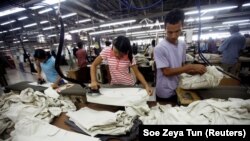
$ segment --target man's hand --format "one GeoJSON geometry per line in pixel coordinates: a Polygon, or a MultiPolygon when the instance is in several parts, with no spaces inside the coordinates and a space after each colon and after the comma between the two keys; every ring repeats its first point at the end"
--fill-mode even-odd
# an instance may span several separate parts
{"type": "Polygon", "coordinates": [[[185,66],[187,69],[186,73],[193,75],[198,74],[202,75],[203,74],[207,71],[205,66],[200,64],[188,64],[185,66]]]}

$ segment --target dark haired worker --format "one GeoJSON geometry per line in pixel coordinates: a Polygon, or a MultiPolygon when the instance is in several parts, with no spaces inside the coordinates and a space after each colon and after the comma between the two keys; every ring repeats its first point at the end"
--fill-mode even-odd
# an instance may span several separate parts
{"type": "Polygon", "coordinates": [[[163,100],[170,99],[170,98],[174,100],[176,99],[176,95],[175,90],[177,88],[179,80],[178,76],[182,73],[197,74],[202,74],[206,72],[206,70],[205,66],[198,64],[190,64],[184,65],[186,52],[186,47],[185,43],[177,39],[181,33],[184,19],[184,14],[183,10],[175,9],[171,11],[165,16],[165,26],[166,38],[162,40],[162,41],[158,43],[154,50],[154,56],[156,64],[157,71],[156,90],[156,95],[158,100],[163,100]]]}
{"type": "Polygon", "coordinates": [[[146,90],[148,94],[148,95],[152,95],[152,90],[150,86],[147,83],[143,76],[137,68],[135,60],[132,55],[132,48],[130,42],[130,40],[126,37],[122,36],[118,36],[113,42],[113,44],[112,48],[104,48],[100,54],[94,61],[91,66],[91,85],[92,89],[98,89],[98,84],[96,78],[96,69],[99,64],[104,60],[106,60],[109,66],[110,73],[111,77],[111,84],[118,84],[131,86],[135,85],[137,79],[133,76],[135,75],[137,78],[142,84],[146,90]],[[133,74],[130,70],[131,67],[134,73],[134,74],[133,74]]]}
{"type": "Polygon", "coordinates": [[[62,78],[60,77],[55,69],[55,58],[48,53],[46,52],[42,49],[36,49],[34,55],[34,57],[36,61],[38,75],[38,79],[43,79],[43,77],[41,75],[41,71],[43,71],[47,79],[47,81],[53,83],[52,86],[53,88],[57,88],[59,85],[64,84],[64,82],[62,78]]]}
{"type": "Polygon", "coordinates": [[[222,44],[218,49],[218,51],[222,52],[222,68],[226,71],[233,74],[236,74],[237,64],[240,52],[242,50],[245,48],[245,37],[240,34],[239,31],[239,27],[236,25],[232,26],[231,25],[230,30],[231,36],[225,40],[222,44]]]}

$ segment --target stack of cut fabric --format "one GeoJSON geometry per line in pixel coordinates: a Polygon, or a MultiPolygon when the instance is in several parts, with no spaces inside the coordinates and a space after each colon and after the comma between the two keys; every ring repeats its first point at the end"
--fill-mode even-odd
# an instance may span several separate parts
{"type": "Polygon", "coordinates": [[[207,72],[202,75],[193,75],[185,74],[185,73],[180,75],[179,87],[185,89],[192,89],[209,88],[218,86],[223,77],[223,74],[219,71],[217,70],[215,66],[206,66],[207,72]]]}
{"type": "Polygon", "coordinates": [[[127,115],[124,111],[118,111],[114,113],[113,112],[105,111],[97,111],[86,107],[74,112],[68,112],[67,115],[69,117],[70,121],[72,121],[83,131],[88,134],[92,136],[101,135],[99,134],[112,135],[123,135],[130,131],[133,125],[133,121],[137,118],[135,116],[131,116],[127,115]]]}

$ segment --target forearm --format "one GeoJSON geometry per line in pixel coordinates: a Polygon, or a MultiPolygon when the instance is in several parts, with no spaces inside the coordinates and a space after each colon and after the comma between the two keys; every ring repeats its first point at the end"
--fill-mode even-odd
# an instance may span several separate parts
{"type": "Polygon", "coordinates": [[[96,68],[97,66],[93,64],[91,66],[91,71],[90,69],[91,75],[91,82],[97,82],[96,77],[96,68]]]}
{"type": "Polygon", "coordinates": [[[58,74],[56,81],[53,83],[58,85],[59,85],[59,84],[62,79],[58,74]]]}
{"type": "Polygon", "coordinates": [[[164,68],[162,69],[163,73],[165,76],[169,76],[180,75],[182,73],[188,72],[189,71],[187,67],[185,66],[181,67],[175,68],[164,68]]]}
{"type": "Polygon", "coordinates": [[[148,84],[145,79],[143,75],[139,72],[136,74],[137,79],[141,82],[141,83],[144,87],[144,88],[148,87],[148,84]]]}

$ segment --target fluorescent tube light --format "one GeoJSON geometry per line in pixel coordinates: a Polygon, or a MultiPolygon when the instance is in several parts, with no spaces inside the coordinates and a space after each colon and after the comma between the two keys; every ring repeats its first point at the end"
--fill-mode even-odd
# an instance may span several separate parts
{"type": "Polygon", "coordinates": [[[40,24],[44,24],[50,22],[48,21],[41,21],[40,24]]]}
{"type": "Polygon", "coordinates": [[[6,25],[12,23],[16,22],[14,21],[16,20],[13,20],[9,21],[6,22],[0,24],[2,25],[6,25]]]}
{"type": "Polygon", "coordinates": [[[36,5],[28,8],[34,10],[39,9],[45,7],[40,5],[36,5]]]}
{"type": "MultiPolygon", "coordinates": [[[[201,13],[204,13],[218,11],[227,10],[237,8],[237,6],[224,6],[226,7],[214,8],[213,8],[201,10],[201,13]]],[[[185,12],[185,16],[186,15],[198,14],[198,10],[194,10],[194,11],[185,12]]]]}
{"type": "Polygon", "coordinates": [[[54,10],[52,8],[48,8],[43,10],[42,10],[37,13],[41,14],[54,10]]]}
{"type": "Polygon", "coordinates": [[[41,2],[44,3],[51,5],[55,4],[59,2],[64,2],[66,0],[59,0],[61,1],[57,0],[45,0],[41,2]]]}
{"type": "Polygon", "coordinates": [[[24,28],[33,27],[31,26],[36,26],[37,24],[38,23],[34,23],[26,25],[25,24],[24,28]]]}
{"type": "Polygon", "coordinates": [[[73,30],[69,31],[71,33],[76,33],[82,31],[86,31],[93,30],[99,27],[91,27],[89,28],[85,28],[73,30]]]}
{"type": "Polygon", "coordinates": [[[62,15],[62,19],[66,18],[77,15],[77,13],[68,13],[70,14],[62,15]]]}
{"type": "Polygon", "coordinates": [[[132,23],[137,21],[135,20],[127,20],[129,21],[124,21],[111,23],[105,24],[100,25],[100,27],[105,27],[117,25],[121,24],[132,23]]]}
{"type": "Polygon", "coordinates": [[[58,35],[55,34],[51,34],[53,35],[49,35],[48,37],[56,37],[58,35]]]}
{"type": "Polygon", "coordinates": [[[250,23],[241,23],[237,25],[243,26],[241,25],[250,25],[250,23]]]}
{"type": "Polygon", "coordinates": [[[20,28],[22,27],[18,27],[16,28],[11,29],[8,31],[14,31],[22,29],[20,28]]]}
{"type": "Polygon", "coordinates": [[[126,27],[114,29],[114,31],[120,31],[125,30],[126,31],[132,29],[137,29],[143,27],[140,25],[138,26],[136,26],[126,27]]]}
{"type": "Polygon", "coordinates": [[[9,10],[0,11],[0,17],[12,14],[26,10],[27,9],[23,8],[15,7],[16,8],[7,9],[9,10]]]}
{"type": "Polygon", "coordinates": [[[23,17],[18,18],[19,21],[29,18],[26,16],[25,16],[23,17]]]}
{"type": "Polygon", "coordinates": [[[49,27],[44,28],[41,30],[48,30],[56,28],[54,27],[56,26],[51,26],[49,27]]]}
{"type": "Polygon", "coordinates": [[[250,6],[250,3],[246,3],[241,6],[246,7],[250,6]]]}
{"type": "Polygon", "coordinates": [[[80,20],[75,22],[76,24],[83,23],[91,21],[91,19],[86,19],[84,20],[80,20]]]}
{"type": "Polygon", "coordinates": [[[89,33],[89,35],[93,35],[105,33],[113,32],[113,29],[109,30],[106,30],[93,32],[89,33]]]}
{"type": "MultiPolygon", "coordinates": [[[[201,17],[201,21],[214,19],[214,16],[208,16],[206,17],[201,17]]],[[[196,19],[192,18],[188,18],[190,19],[185,20],[185,22],[190,22],[199,21],[199,18],[194,18],[196,19]]]]}
{"type": "Polygon", "coordinates": [[[39,35],[36,36],[38,37],[43,37],[44,35],[43,34],[39,34],[39,35]]]}
{"type": "Polygon", "coordinates": [[[224,22],[221,24],[231,24],[240,23],[249,22],[250,20],[248,19],[244,19],[246,20],[242,20],[230,21],[224,22]]]}

